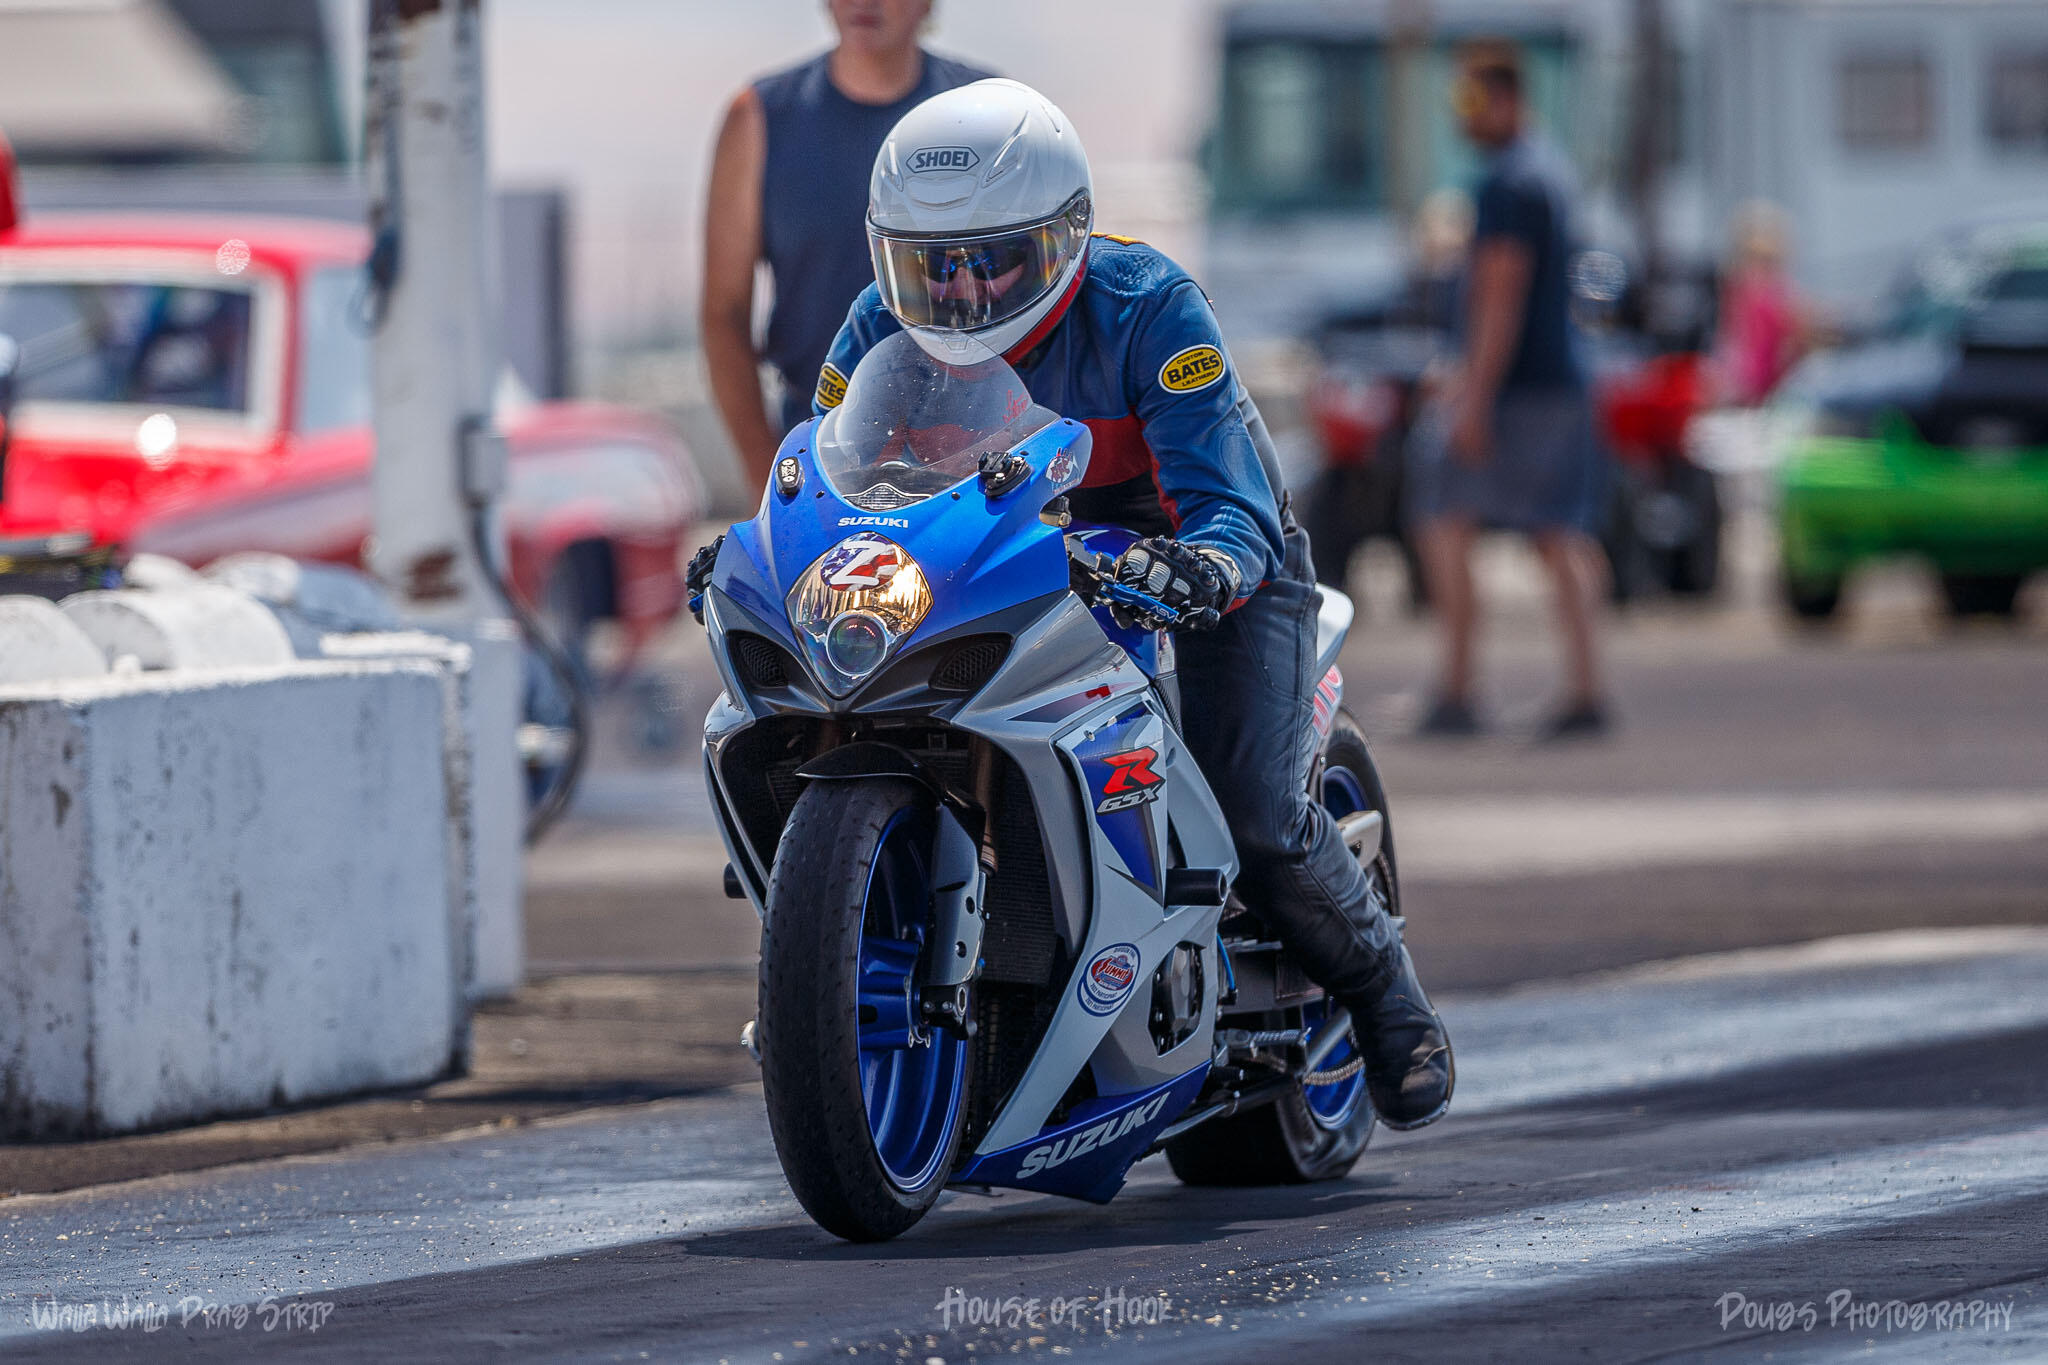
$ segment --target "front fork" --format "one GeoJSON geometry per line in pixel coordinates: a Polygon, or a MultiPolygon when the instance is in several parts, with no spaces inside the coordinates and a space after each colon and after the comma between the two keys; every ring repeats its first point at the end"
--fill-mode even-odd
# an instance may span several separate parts
{"type": "Polygon", "coordinates": [[[948,804],[940,803],[933,859],[932,927],[925,982],[917,991],[919,1018],[966,1039],[974,1036],[972,987],[982,965],[982,945],[986,924],[986,890],[992,865],[992,840],[986,832],[992,821],[984,814],[984,836],[979,847],[948,804]]]}
{"type": "Polygon", "coordinates": [[[860,951],[858,997],[863,1050],[889,1051],[930,1044],[932,1028],[969,1040],[975,1033],[972,986],[979,973],[985,922],[985,877],[977,847],[952,809],[942,803],[937,811],[931,873],[932,894],[928,923],[901,939],[863,937],[860,951]]]}

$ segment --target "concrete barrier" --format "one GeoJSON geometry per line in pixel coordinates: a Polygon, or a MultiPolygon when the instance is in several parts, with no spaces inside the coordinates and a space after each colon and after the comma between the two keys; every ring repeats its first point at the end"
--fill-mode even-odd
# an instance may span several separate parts
{"type": "Polygon", "coordinates": [[[289,636],[271,610],[244,592],[215,584],[193,583],[166,587],[162,590],[124,589],[83,592],[64,599],[61,609],[100,649],[109,664],[131,655],[144,670],[241,668],[283,664],[296,657],[289,636]]]}
{"type": "Polygon", "coordinates": [[[300,657],[322,657],[324,636],[337,633],[392,632],[403,630],[403,622],[380,584],[359,571],[335,565],[299,562],[273,553],[252,551],[231,554],[206,566],[202,580],[244,591],[265,604],[278,616],[300,657]]]}
{"type": "Polygon", "coordinates": [[[319,661],[213,673],[141,673],[0,689],[0,1131],[15,1138],[115,1133],[430,1079],[460,1065],[465,1050],[467,932],[460,799],[451,791],[450,760],[465,744],[450,724],[451,670],[445,661],[421,657],[319,661]]]}
{"type": "Polygon", "coordinates": [[[196,570],[181,561],[166,556],[145,552],[132,555],[121,570],[121,585],[126,588],[159,591],[175,590],[199,585],[205,581],[196,570]]]}
{"type": "Polygon", "coordinates": [[[452,760],[452,817],[464,832],[457,852],[466,867],[465,903],[471,922],[468,937],[470,986],[475,1000],[501,998],[518,988],[525,976],[524,869],[523,831],[526,802],[523,767],[513,740],[522,711],[522,646],[511,623],[488,623],[463,640],[417,630],[325,635],[322,650],[331,658],[431,658],[452,671],[459,757],[452,760]]]}
{"type": "Polygon", "coordinates": [[[0,685],[95,676],[106,673],[106,661],[99,647],[67,616],[46,599],[24,596],[0,596],[0,685]]]}

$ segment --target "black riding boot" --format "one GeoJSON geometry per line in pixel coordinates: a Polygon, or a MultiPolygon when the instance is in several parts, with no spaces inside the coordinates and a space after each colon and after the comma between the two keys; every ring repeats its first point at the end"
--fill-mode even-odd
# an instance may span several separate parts
{"type": "Polygon", "coordinates": [[[1449,1106],[1455,1081],[1455,1067],[1447,1031],[1425,994],[1404,945],[1398,949],[1398,967],[1382,991],[1345,1001],[1352,1015],[1353,1031],[1364,1061],[1370,1099],[1381,1121],[1397,1131],[1418,1128],[1440,1119],[1449,1106]]]}

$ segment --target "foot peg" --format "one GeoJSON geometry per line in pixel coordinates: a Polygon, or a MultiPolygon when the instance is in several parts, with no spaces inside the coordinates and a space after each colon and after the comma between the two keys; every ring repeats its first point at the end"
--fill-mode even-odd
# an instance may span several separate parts
{"type": "Polygon", "coordinates": [[[749,1020],[743,1027],[738,1041],[758,1067],[761,1063],[761,1054],[759,1049],[756,1020],[749,1020]]]}
{"type": "Polygon", "coordinates": [[[1228,901],[1229,879],[1225,869],[1176,867],[1167,869],[1164,890],[1164,903],[1169,906],[1222,906],[1228,901]]]}

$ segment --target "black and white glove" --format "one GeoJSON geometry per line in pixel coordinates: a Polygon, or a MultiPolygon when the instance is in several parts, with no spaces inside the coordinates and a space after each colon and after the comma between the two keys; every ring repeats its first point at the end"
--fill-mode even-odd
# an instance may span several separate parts
{"type": "Polygon", "coordinates": [[[689,610],[700,625],[703,621],[703,598],[725,538],[725,533],[721,532],[708,544],[696,551],[686,568],[684,576],[689,610]]]}
{"type": "Polygon", "coordinates": [[[1180,613],[1178,621],[1173,623],[1145,609],[1112,602],[1112,614],[1126,629],[1134,625],[1159,630],[1173,624],[1182,629],[1204,630],[1213,628],[1237,592],[1238,574],[1234,561],[1223,552],[1195,546],[1165,537],[1151,537],[1134,542],[1115,562],[1115,580],[1119,584],[1145,593],[1180,613]]]}

